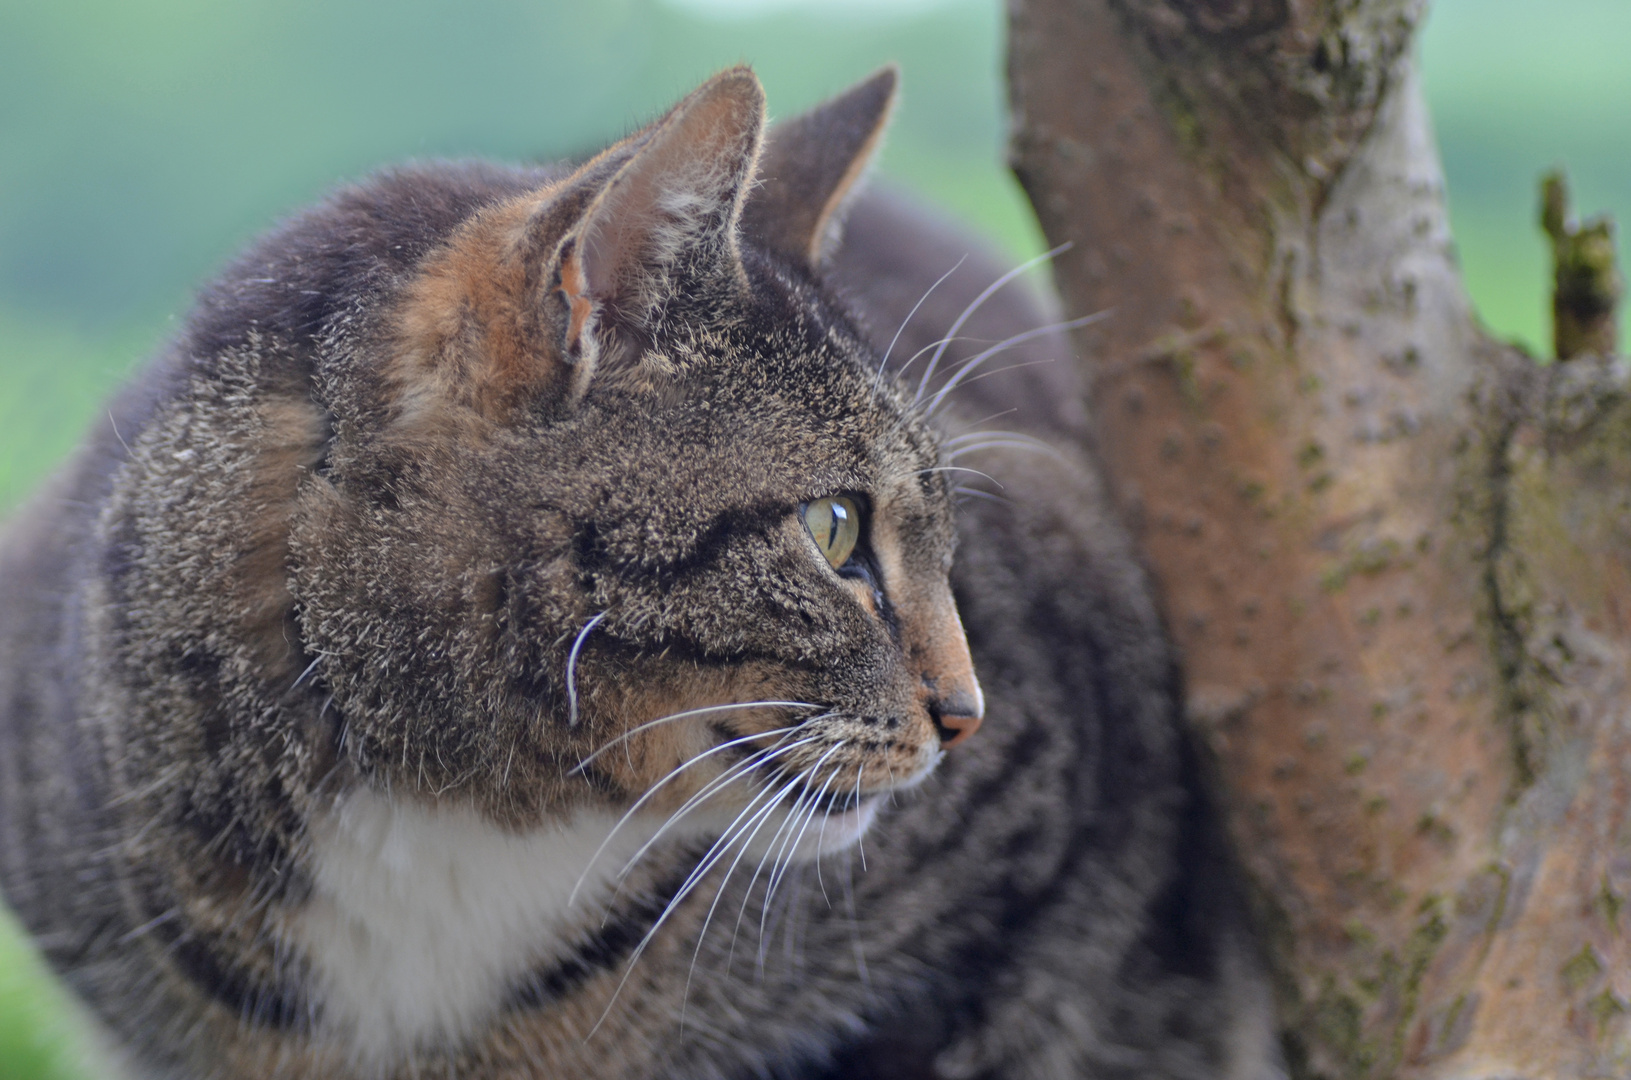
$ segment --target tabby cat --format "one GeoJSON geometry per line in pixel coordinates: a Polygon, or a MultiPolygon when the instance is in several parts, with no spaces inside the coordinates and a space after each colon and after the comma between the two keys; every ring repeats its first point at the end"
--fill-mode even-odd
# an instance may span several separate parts
{"type": "Polygon", "coordinates": [[[120,397],[63,475],[14,518],[0,555],[0,883],[42,950],[95,1016],[125,1075],[143,1078],[930,1076],[1257,1077],[1274,1072],[1265,995],[1178,721],[1175,670],[1143,578],[1104,508],[1069,362],[1042,306],[958,235],[889,196],[857,194],[895,93],[892,69],[766,133],[761,84],[741,67],[712,78],[659,120],[576,168],[442,164],[404,168],[341,191],[256,244],[203,292],[183,332],[120,397]],[[1025,428],[1003,436],[949,418],[953,408],[1025,428]]]}

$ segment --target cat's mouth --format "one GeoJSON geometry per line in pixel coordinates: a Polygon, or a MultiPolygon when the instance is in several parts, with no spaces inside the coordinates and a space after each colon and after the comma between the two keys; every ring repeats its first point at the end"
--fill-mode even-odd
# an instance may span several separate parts
{"type": "Polygon", "coordinates": [[[745,850],[800,862],[845,850],[857,844],[876,818],[886,799],[917,786],[933,772],[943,753],[933,738],[923,743],[909,736],[906,725],[834,711],[800,724],[765,732],[761,737],[743,733],[724,723],[712,723],[721,770],[718,777],[704,786],[719,813],[730,846],[740,842],[745,850]]]}

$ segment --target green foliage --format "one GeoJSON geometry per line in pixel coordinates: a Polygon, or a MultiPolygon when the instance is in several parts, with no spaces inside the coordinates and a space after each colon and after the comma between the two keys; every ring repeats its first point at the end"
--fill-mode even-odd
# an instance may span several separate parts
{"type": "Polygon", "coordinates": [[[81,1060],[87,1037],[60,987],[52,981],[5,906],[0,903],[0,1076],[10,1080],[89,1080],[81,1060]]]}

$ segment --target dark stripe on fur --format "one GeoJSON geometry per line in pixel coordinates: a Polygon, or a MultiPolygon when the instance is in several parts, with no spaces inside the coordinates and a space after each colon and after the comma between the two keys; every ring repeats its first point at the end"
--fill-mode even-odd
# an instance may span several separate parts
{"type": "Polygon", "coordinates": [[[616,969],[627,959],[672,901],[690,875],[689,865],[665,880],[631,907],[609,920],[573,952],[552,966],[534,971],[512,990],[501,1009],[503,1013],[521,1012],[542,1008],[566,996],[598,974],[616,969]]]}
{"type": "Polygon", "coordinates": [[[218,947],[216,935],[200,931],[177,919],[157,924],[149,933],[165,946],[165,953],[174,969],[188,979],[201,994],[239,1016],[247,1024],[283,1032],[302,1033],[309,1031],[315,1019],[313,1003],[295,986],[269,981],[231,960],[232,946],[218,947]]]}

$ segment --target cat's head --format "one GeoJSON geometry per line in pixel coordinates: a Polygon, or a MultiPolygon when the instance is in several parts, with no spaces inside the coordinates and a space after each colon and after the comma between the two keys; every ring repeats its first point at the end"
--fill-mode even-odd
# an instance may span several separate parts
{"type": "Polygon", "coordinates": [[[984,707],[948,581],[955,536],[948,478],[936,435],[879,366],[877,354],[819,284],[815,271],[887,114],[895,79],[890,70],[765,136],[762,87],[740,67],[709,80],[667,115],[556,182],[480,211],[426,259],[377,317],[358,371],[333,375],[334,438],[324,481],[308,488],[294,546],[302,629],[346,719],[346,753],[370,781],[430,797],[464,798],[518,824],[592,805],[670,812],[709,786],[727,809],[778,802],[837,812],[828,843],[859,835],[880,795],[923,778],[947,746],[977,727],[984,707]]]}

